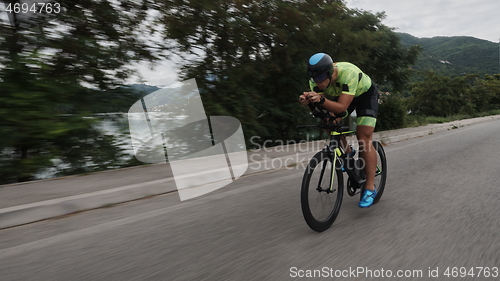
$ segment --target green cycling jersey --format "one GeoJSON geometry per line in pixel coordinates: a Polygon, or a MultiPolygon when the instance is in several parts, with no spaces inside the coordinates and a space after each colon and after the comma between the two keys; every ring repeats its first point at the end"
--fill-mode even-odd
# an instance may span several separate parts
{"type": "MultiPolygon", "coordinates": [[[[351,63],[347,62],[339,62],[333,64],[338,70],[338,74],[337,79],[335,83],[328,86],[323,92],[327,95],[335,97],[343,94],[352,95],[356,98],[362,94],[368,91],[372,85],[372,81],[370,77],[364,73],[355,65],[351,63]]],[[[317,84],[311,79],[309,82],[312,92],[317,85],[317,84]]]]}

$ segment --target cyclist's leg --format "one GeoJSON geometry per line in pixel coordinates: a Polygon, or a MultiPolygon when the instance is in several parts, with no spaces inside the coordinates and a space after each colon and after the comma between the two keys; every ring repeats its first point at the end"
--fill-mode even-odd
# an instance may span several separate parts
{"type": "Polygon", "coordinates": [[[358,102],[356,110],[358,116],[357,123],[357,133],[356,131],[360,149],[360,155],[365,162],[365,169],[366,181],[365,188],[368,190],[373,191],[377,160],[377,154],[372,142],[372,138],[375,126],[378,109],[378,91],[374,83],[372,87],[358,98],[358,102]]]}
{"type": "MultiPolygon", "coordinates": [[[[345,136],[341,136],[340,139],[340,145],[343,151],[348,154],[352,152],[350,147],[345,136]]],[[[353,101],[347,110],[348,112],[347,116],[349,116],[354,110],[356,106],[356,103],[354,99],[353,101]]],[[[338,97],[333,97],[330,99],[337,102],[338,101],[338,97]]],[[[324,130],[326,131],[328,136],[329,136],[331,131],[329,130],[324,130]]],[[[339,118],[337,121],[340,122],[343,120],[339,118]]]]}
{"type": "Polygon", "coordinates": [[[341,146],[343,150],[346,154],[348,154],[352,152],[350,147],[347,141],[347,138],[345,136],[341,136],[340,138],[341,142],[341,146]]]}
{"type": "MultiPolygon", "coordinates": [[[[348,144],[346,136],[341,136],[341,146],[345,153],[350,154],[352,151],[350,145],[348,144]]],[[[348,112],[346,117],[350,116],[353,111],[355,110],[358,103],[358,101],[357,99],[353,99],[347,110],[347,112],[348,112]]]]}
{"type": "Polygon", "coordinates": [[[374,183],[376,168],[377,161],[377,157],[375,149],[372,144],[372,138],[374,127],[369,126],[365,125],[358,125],[356,134],[358,139],[359,146],[360,156],[364,161],[365,167],[364,169],[366,177],[366,181],[365,188],[372,191],[374,190],[374,183]]]}

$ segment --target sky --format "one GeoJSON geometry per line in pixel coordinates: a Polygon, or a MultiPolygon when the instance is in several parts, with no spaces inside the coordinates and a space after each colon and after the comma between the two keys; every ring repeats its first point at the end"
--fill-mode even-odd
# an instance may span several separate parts
{"type": "Polygon", "coordinates": [[[355,8],[375,13],[385,11],[386,15],[386,19],[381,22],[387,26],[398,28],[394,31],[407,33],[420,38],[424,37],[447,36],[470,36],[494,42],[499,42],[500,34],[500,0],[494,0],[386,0],[346,0],[348,8],[355,8]]]}

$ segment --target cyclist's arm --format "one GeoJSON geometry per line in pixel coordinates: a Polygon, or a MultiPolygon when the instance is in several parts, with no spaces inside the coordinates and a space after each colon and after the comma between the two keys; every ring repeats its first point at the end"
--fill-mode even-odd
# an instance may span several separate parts
{"type": "Polygon", "coordinates": [[[327,99],[326,98],[324,104],[323,102],[323,107],[327,110],[332,112],[336,114],[339,114],[345,112],[348,108],[352,101],[354,97],[353,95],[343,94],[342,93],[339,97],[338,102],[332,101],[327,99]]]}
{"type": "MultiPolygon", "coordinates": [[[[339,114],[345,112],[351,103],[354,97],[353,95],[343,94],[341,94],[337,102],[326,99],[322,105],[325,109],[335,114],[339,114]]],[[[314,102],[320,102],[322,95],[312,92],[308,92],[310,93],[305,93],[303,94],[309,96],[309,101],[314,102]]]]}

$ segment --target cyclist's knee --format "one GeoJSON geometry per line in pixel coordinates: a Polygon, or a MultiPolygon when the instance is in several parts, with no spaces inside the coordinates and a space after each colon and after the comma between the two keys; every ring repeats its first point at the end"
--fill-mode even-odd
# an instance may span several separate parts
{"type": "Polygon", "coordinates": [[[370,146],[366,147],[366,143],[371,145],[372,141],[373,132],[374,128],[373,127],[365,126],[358,126],[357,131],[357,136],[359,147],[361,151],[365,151],[366,149],[370,149],[371,146],[370,146]]]}
{"type": "Polygon", "coordinates": [[[362,140],[360,139],[367,140],[371,140],[371,139],[373,135],[374,128],[373,127],[365,126],[358,126],[356,129],[356,133],[358,140],[362,140]]]}
{"type": "Polygon", "coordinates": [[[371,146],[372,147],[371,143],[372,143],[370,139],[358,139],[358,143],[360,151],[365,151],[370,150],[371,146]]]}

